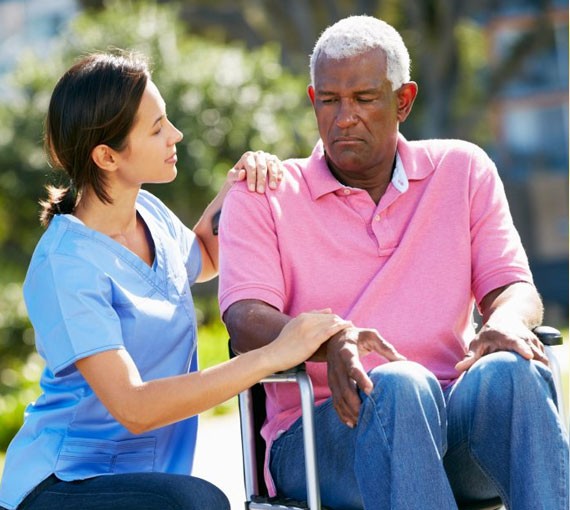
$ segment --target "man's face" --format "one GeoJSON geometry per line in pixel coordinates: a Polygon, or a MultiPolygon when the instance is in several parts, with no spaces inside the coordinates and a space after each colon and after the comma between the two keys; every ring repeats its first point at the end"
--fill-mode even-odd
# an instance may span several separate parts
{"type": "Polygon", "coordinates": [[[319,132],[330,163],[339,171],[344,174],[371,176],[385,165],[392,165],[396,148],[399,122],[404,120],[407,115],[400,112],[398,91],[392,91],[392,86],[386,76],[386,61],[384,53],[380,50],[371,50],[363,54],[336,60],[322,55],[316,63],[314,87],[309,86],[308,92],[315,110],[319,132]]]}

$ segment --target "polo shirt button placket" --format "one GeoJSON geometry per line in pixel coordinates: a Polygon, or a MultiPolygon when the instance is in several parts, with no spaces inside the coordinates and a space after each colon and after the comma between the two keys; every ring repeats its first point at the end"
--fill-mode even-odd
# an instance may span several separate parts
{"type": "Polygon", "coordinates": [[[384,223],[384,215],[380,212],[374,213],[370,227],[376,240],[378,248],[378,255],[380,256],[382,252],[382,248],[381,247],[383,244],[381,240],[385,237],[382,233],[386,226],[384,223]]]}

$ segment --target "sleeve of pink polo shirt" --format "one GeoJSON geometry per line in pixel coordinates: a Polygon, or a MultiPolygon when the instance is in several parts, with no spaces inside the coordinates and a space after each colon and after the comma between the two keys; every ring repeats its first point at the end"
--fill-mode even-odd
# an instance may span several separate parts
{"type": "Polygon", "coordinates": [[[477,304],[490,292],[502,286],[521,281],[532,283],[532,277],[525,252],[519,235],[514,225],[502,182],[499,176],[495,165],[482,149],[475,148],[471,164],[470,180],[472,263],[472,288],[477,304]]]}
{"type": "Polygon", "coordinates": [[[284,304],[284,283],[274,220],[274,212],[269,205],[268,196],[250,192],[246,189],[245,184],[240,182],[234,185],[224,200],[219,230],[220,258],[219,299],[221,315],[235,302],[246,299],[255,299],[264,301],[282,312],[284,304]]]}

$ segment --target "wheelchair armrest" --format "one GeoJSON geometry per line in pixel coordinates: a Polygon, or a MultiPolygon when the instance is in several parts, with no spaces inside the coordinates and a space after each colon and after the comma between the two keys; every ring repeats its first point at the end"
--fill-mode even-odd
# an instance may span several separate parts
{"type": "Polygon", "coordinates": [[[533,332],[544,345],[549,346],[563,345],[563,339],[562,335],[560,331],[552,327],[543,325],[537,327],[532,330],[533,332]]]}
{"type": "Polygon", "coordinates": [[[260,380],[260,383],[283,382],[298,382],[298,374],[306,373],[305,363],[301,363],[301,364],[283,371],[276,372],[260,380]]]}

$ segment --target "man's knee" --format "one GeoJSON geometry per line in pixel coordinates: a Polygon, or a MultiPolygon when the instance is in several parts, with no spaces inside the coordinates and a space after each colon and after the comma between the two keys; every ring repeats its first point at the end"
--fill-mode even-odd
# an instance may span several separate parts
{"type": "Polygon", "coordinates": [[[368,373],[374,384],[377,382],[387,386],[392,387],[397,390],[403,388],[430,387],[435,384],[439,384],[434,374],[423,366],[415,362],[409,361],[397,361],[384,364],[373,369],[368,373]]]}
{"type": "Polygon", "coordinates": [[[517,353],[504,351],[486,355],[476,362],[464,376],[466,386],[472,403],[476,407],[486,409],[499,407],[509,409],[518,402],[526,402],[531,401],[537,406],[548,405],[552,401],[556,402],[556,392],[551,372],[549,368],[541,362],[525,359],[517,353]]]}
{"type": "Polygon", "coordinates": [[[384,364],[371,370],[369,375],[374,385],[374,389],[371,396],[377,401],[389,398],[398,401],[416,401],[420,402],[426,399],[437,402],[438,407],[443,406],[443,397],[440,385],[435,375],[423,366],[417,363],[409,361],[397,361],[384,364]]]}
{"type": "Polygon", "coordinates": [[[497,392],[504,390],[510,391],[514,387],[521,388],[525,387],[527,391],[532,391],[536,388],[552,386],[552,374],[549,368],[541,362],[533,360],[528,360],[516,353],[508,351],[502,351],[489,354],[482,358],[469,370],[480,379],[480,384],[491,387],[497,392]]]}
{"type": "MultiPolygon", "coordinates": [[[[443,393],[436,377],[422,365],[408,361],[398,361],[385,364],[372,370],[369,374],[374,384],[374,388],[371,394],[364,397],[359,423],[363,430],[377,429],[380,437],[389,448],[382,453],[413,450],[420,444],[436,445],[438,453],[441,457],[446,449],[446,414],[443,393]]],[[[367,437],[363,431],[362,437],[367,437]]]]}

